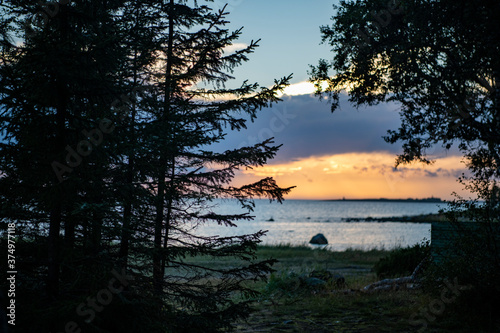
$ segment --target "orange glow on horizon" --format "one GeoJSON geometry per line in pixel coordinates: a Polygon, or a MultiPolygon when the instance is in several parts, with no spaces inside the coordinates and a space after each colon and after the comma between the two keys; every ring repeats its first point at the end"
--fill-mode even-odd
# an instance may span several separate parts
{"type": "Polygon", "coordinates": [[[437,159],[433,165],[425,165],[421,163],[415,163],[394,168],[395,155],[387,152],[374,152],[372,153],[352,153],[310,157],[286,163],[276,164],[269,164],[262,167],[243,171],[235,178],[235,185],[241,185],[252,182],[264,177],[273,177],[281,187],[298,186],[285,198],[292,199],[340,199],[344,197],[348,199],[379,198],[425,198],[433,196],[443,199],[453,199],[452,192],[462,193],[462,186],[457,182],[457,178],[465,169],[465,165],[461,163],[462,157],[452,156],[437,159]]]}

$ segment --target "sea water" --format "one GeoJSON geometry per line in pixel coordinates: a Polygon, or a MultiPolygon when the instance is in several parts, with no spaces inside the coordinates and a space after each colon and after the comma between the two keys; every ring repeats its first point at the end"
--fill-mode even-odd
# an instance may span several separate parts
{"type": "MultiPolygon", "coordinates": [[[[374,201],[327,201],[305,200],[286,200],[283,204],[271,203],[267,200],[255,200],[256,206],[250,214],[255,218],[251,221],[239,221],[237,227],[230,227],[208,224],[200,226],[198,232],[203,235],[233,236],[253,233],[262,230],[267,230],[267,234],[262,238],[262,244],[275,245],[279,244],[302,245],[307,245],[312,236],[318,233],[324,234],[329,243],[327,247],[332,250],[341,251],[350,248],[368,250],[373,248],[384,249],[410,246],[430,239],[430,223],[386,222],[344,222],[349,218],[373,218],[398,217],[438,213],[441,208],[445,208],[445,203],[415,202],[374,201]]],[[[218,213],[225,214],[235,214],[244,212],[235,200],[219,200],[213,210],[218,213]]]]}

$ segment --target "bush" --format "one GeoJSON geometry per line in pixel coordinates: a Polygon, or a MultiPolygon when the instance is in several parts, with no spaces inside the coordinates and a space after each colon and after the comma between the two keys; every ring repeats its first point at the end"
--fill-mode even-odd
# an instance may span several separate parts
{"type": "Polygon", "coordinates": [[[292,272],[283,271],[278,273],[276,272],[272,273],[266,286],[263,292],[267,295],[288,296],[293,296],[298,293],[301,283],[299,274],[292,272]]]}
{"type": "Polygon", "coordinates": [[[373,269],[377,275],[378,278],[391,278],[411,275],[415,269],[424,259],[430,255],[430,249],[429,240],[421,244],[417,244],[411,247],[401,248],[395,249],[387,256],[381,259],[374,265],[373,269]]]}
{"type": "Polygon", "coordinates": [[[479,219],[480,215],[476,209],[475,214],[475,223],[476,227],[473,232],[465,228],[461,228],[460,223],[456,221],[452,221],[456,226],[458,236],[450,242],[450,247],[438,262],[434,262],[427,274],[426,290],[433,294],[438,298],[446,287],[445,281],[457,281],[457,284],[464,287],[458,293],[457,297],[449,307],[453,307],[452,315],[454,319],[479,332],[500,332],[500,287],[498,283],[500,279],[500,260],[498,235],[500,234],[500,225],[496,222],[489,222],[479,219]]]}
{"type": "MultiPolygon", "coordinates": [[[[174,331],[175,325],[180,326],[177,313],[167,307],[152,295],[151,288],[137,279],[129,289],[114,295],[110,303],[101,307],[102,311],[94,311],[95,317],[90,321],[85,320],[90,318],[87,306],[81,309],[87,312],[84,316],[76,312],[81,303],[87,304],[88,298],[95,298],[99,291],[107,288],[112,277],[111,271],[115,266],[116,259],[103,255],[86,259],[81,255],[80,264],[64,262],[61,278],[61,286],[58,298],[52,299],[47,297],[44,285],[47,274],[47,262],[43,258],[43,254],[47,252],[47,243],[45,238],[40,237],[35,241],[16,239],[16,266],[18,273],[16,277],[16,292],[15,296],[16,304],[16,332],[35,332],[39,333],[58,332],[64,332],[67,324],[73,321],[78,328],[71,331],[90,333],[109,333],[114,332],[127,333],[158,332],[174,331]]],[[[8,289],[5,269],[0,275],[0,304],[5,310],[7,305],[7,293],[3,292],[8,289]]],[[[8,244],[4,236],[0,241],[0,248],[6,249],[8,244]]],[[[0,322],[0,332],[4,332],[1,320],[0,322]]]]}

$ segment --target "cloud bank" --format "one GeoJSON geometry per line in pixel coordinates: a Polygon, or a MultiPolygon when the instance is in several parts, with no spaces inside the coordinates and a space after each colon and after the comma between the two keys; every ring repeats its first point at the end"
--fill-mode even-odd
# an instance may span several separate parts
{"type": "Polygon", "coordinates": [[[351,153],[309,157],[292,161],[268,165],[259,168],[244,170],[238,177],[237,182],[251,182],[264,177],[274,177],[281,186],[297,186],[288,198],[305,199],[338,199],[343,197],[350,198],[420,198],[434,196],[450,200],[452,191],[461,192],[461,186],[456,180],[459,175],[466,171],[461,161],[461,157],[453,156],[438,159],[435,164],[428,166],[416,163],[394,169],[394,155],[386,152],[371,152],[369,153],[351,153]]]}
{"type": "Polygon", "coordinates": [[[255,144],[271,137],[275,137],[275,143],[283,145],[275,158],[264,167],[241,172],[237,177],[235,184],[242,184],[255,181],[263,177],[273,176],[281,186],[298,186],[289,197],[314,199],[383,197],[392,198],[417,198],[433,196],[450,199],[452,191],[461,192],[461,186],[456,182],[456,178],[466,171],[459,154],[455,151],[445,153],[437,149],[433,155],[437,160],[434,165],[412,164],[394,169],[396,155],[401,151],[400,146],[386,143],[382,138],[389,129],[397,129],[400,123],[397,105],[391,103],[365,108],[354,109],[344,96],[340,103],[340,108],[332,114],[329,103],[311,95],[284,96],[283,101],[273,107],[262,110],[254,123],[250,123],[247,130],[239,132],[231,132],[223,143],[219,145],[219,149],[228,149],[255,144]]]}
{"type": "Polygon", "coordinates": [[[227,149],[249,145],[274,137],[277,144],[284,144],[272,164],[311,156],[327,155],[354,152],[388,151],[395,154],[400,151],[399,147],[385,142],[382,137],[386,134],[388,129],[396,129],[400,123],[396,105],[390,104],[356,110],[345,100],[341,102],[341,107],[332,114],[329,103],[314,96],[308,95],[288,96],[284,95],[283,102],[261,111],[254,123],[249,123],[247,130],[239,132],[232,132],[227,136],[227,140],[220,145],[221,149],[227,149]]]}

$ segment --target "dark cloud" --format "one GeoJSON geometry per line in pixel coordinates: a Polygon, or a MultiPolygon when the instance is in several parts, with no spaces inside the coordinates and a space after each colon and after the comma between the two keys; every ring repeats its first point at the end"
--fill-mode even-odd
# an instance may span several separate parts
{"type": "Polygon", "coordinates": [[[374,165],[369,168],[374,171],[378,171],[380,174],[385,175],[403,177],[403,178],[413,176],[411,177],[417,176],[434,178],[438,177],[445,178],[456,178],[466,170],[459,168],[461,166],[457,164],[457,168],[449,169],[439,168],[433,171],[424,169],[420,167],[411,167],[399,166],[397,169],[393,167],[389,166],[385,164],[379,165],[374,165]]]}
{"type": "MultiPolygon", "coordinates": [[[[427,170],[423,170],[425,171],[425,175],[429,177],[438,177],[438,173],[436,172],[432,172],[427,170]]],[[[447,172],[446,175],[448,174],[447,172]]]]}
{"type": "Polygon", "coordinates": [[[317,97],[306,95],[300,96],[284,96],[282,102],[270,108],[263,109],[254,123],[250,123],[247,130],[239,132],[233,132],[228,135],[226,142],[220,145],[225,149],[252,144],[270,137],[275,137],[276,144],[284,144],[273,162],[288,161],[311,156],[316,156],[354,152],[388,151],[392,153],[400,152],[400,146],[387,144],[382,138],[389,129],[397,129],[400,123],[396,104],[387,104],[366,108],[357,109],[350,105],[345,96],[341,101],[341,107],[332,114],[330,110],[331,105],[326,101],[320,101],[317,97]]]}

